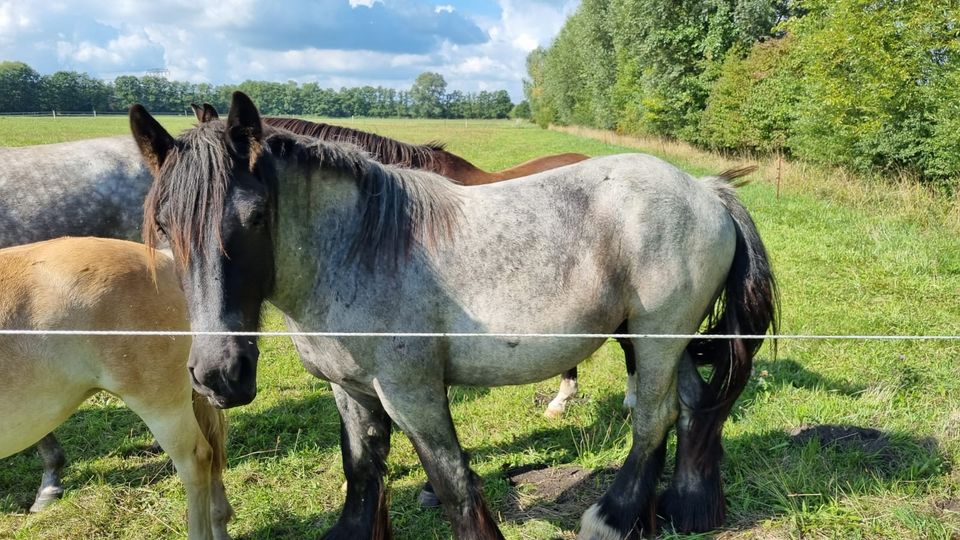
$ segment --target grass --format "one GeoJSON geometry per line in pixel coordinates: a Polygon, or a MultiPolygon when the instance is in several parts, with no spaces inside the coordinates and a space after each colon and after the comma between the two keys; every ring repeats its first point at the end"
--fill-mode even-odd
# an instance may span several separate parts
{"type": "MultiPolygon", "coordinates": [[[[957,342],[793,341],[781,341],[776,361],[765,347],[757,361],[755,373],[725,430],[726,461],[723,468],[730,510],[723,538],[957,538],[960,529],[960,405],[960,346],[957,342]],[[882,447],[797,443],[787,432],[807,425],[869,426],[886,434],[882,447]]],[[[840,172],[787,163],[781,172],[782,192],[777,198],[775,163],[763,163],[754,183],[740,190],[766,241],[783,293],[783,332],[802,334],[960,334],[960,256],[956,202],[899,181],[868,183],[840,172]]],[[[316,538],[335,520],[343,499],[336,411],[327,384],[304,373],[288,340],[266,339],[260,365],[260,396],[251,406],[229,411],[232,426],[226,487],[238,514],[230,530],[237,539],[316,538]]],[[[113,398],[98,395],[57,431],[71,460],[64,477],[68,490],[64,500],[37,517],[23,513],[39,482],[39,459],[30,451],[5,459],[0,470],[0,538],[172,538],[185,536],[183,493],[166,458],[143,453],[151,438],[142,423],[113,398]]],[[[581,397],[558,422],[542,418],[542,397],[556,391],[556,381],[497,389],[457,388],[453,394],[453,413],[463,445],[471,451],[474,468],[484,479],[487,498],[499,516],[516,497],[501,473],[505,467],[542,463],[602,469],[622,462],[629,440],[628,420],[620,410],[623,376],[621,352],[608,344],[581,369],[581,397]]],[[[542,154],[573,151],[596,155],[640,149],[663,156],[696,174],[709,174],[735,164],[734,160],[669,143],[618,139],[612,145],[589,137],[607,136],[593,132],[563,133],[505,121],[360,120],[340,122],[413,142],[439,140],[485,169],[500,169],[542,154]]],[[[389,464],[393,526],[399,539],[446,538],[451,534],[440,512],[417,509],[414,498],[424,477],[409,442],[397,432],[389,464]]],[[[18,145],[127,133],[125,118],[90,119],[0,118],[0,145],[18,145]]],[[[507,519],[500,524],[509,539],[572,538],[578,516],[540,513],[537,519],[507,519]]],[[[161,121],[174,131],[190,125],[189,118],[167,117],[161,121]]],[[[282,328],[278,313],[269,311],[267,327],[282,328]]]]}

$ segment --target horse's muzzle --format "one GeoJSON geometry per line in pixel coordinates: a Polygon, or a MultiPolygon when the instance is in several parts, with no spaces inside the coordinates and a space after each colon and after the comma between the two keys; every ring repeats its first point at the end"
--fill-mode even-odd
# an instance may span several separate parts
{"type": "Polygon", "coordinates": [[[216,406],[223,409],[249,404],[256,396],[256,370],[259,351],[255,343],[246,338],[225,338],[204,340],[199,337],[194,341],[188,366],[194,390],[206,397],[216,406]]]}

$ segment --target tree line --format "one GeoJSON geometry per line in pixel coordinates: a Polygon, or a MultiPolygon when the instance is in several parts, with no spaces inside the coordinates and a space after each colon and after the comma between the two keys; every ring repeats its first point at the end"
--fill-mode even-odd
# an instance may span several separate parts
{"type": "Polygon", "coordinates": [[[527,58],[528,78],[523,86],[535,122],[574,124],[677,139],[720,151],[778,152],[806,160],[868,171],[909,171],[923,179],[957,188],[960,178],[960,3],[914,0],[646,0],[584,0],[549,47],[536,49],[527,58]]]}
{"type": "Polygon", "coordinates": [[[13,61],[0,62],[0,113],[49,111],[66,112],[94,111],[103,112],[125,112],[132,103],[141,103],[153,112],[189,112],[189,103],[210,103],[220,110],[228,109],[232,92],[239,90],[248,94],[265,115],[305,115],[331,117],[365,116],[382,117],[467,118],[506,118],[514,107],[506,90],[467,93],[459,91],[447,92],[447,83],[440,74],[428,72],[419,75],[409,90],[367,86],[335,90],[321,87],[315,83],[248,81],[235,85],[218,85],[172,81],[160,76],[118,76],[112,81],[103,81],[87,74],[70,71],[59,71],[49,75],[41,75],[27,64],[13,61]]]}

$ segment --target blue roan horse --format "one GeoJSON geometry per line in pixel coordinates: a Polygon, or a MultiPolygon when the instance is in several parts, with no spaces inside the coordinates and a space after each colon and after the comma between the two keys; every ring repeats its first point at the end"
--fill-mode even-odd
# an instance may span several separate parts
{"type": "MultiPolygon", "coordinates": [[[[706,334],[762,335],[775,323],[777,302],[773,277],[755,225],[723,177],[698,180],[653,157],[635,154],[599,158],[509,182],[463,189],[434,174],[383,166],[352,147],[319,141],[265,128],[252,101],[236,92],[227,120],[204,123],[174,139],[139,105],[130,109],[132,132],[156,178],[145,203],[144,234],[149,244],[167,238],[180,268],[193,330],[256,331],[261,304],[269,300],[288,316],[294,330],[317,331],[545,333],[558,332],[608,333],[624,324],[632,334],[693,334],[708,319],[706,334]]],[[[392,418],[412,441],[458,538],[502,538],[458,441],[448,407],[446,385],[516,385],[546,379],[576,365],[603,344],[604,339],[299,337],[295,341],[306,369],[331,383],[341,416],[341,445],[347,484],[346,504],[329,538],[379,538],[389,533],[384,477],[392,418]]],[[[667,431],[676,421],[680,459],[659,513],[675,523],[715,523],[724,506],[718,467],[722,424],[747,381],[760,339],[631,339],[637,370],[637,402],[632,412],[633,445],[607,493],[582,516],[580,538],[620,538],[656,530],[656,487],[663,466],[667,431]],[[697,362],[716,366],[708,382],[698,376],[697,362]]],[[[188,365],[197,390],[227,408],[248,403],[255,398],[258,347],[248,336],[197,336],[188,365]]]]}
{"type": "MultiPolygon", "coordinates": [[[[144,199],[152,180],[139,151],[129,136],[100,138],[19,148],[0,148],[0,248],[68,236],[94,236],[140,241],[144,199]]],[[[414,145],[344,127],[289,118],[264,118],[265,123],[321,139],[349,141],[371,153],[378,161],[440,172],[462,183],[485,183],[527,174],[531,171],[560,166],[587,156],[564,154],[537,159],[502,171],[487,173],[436,144],[414,145]]],[[[44,465],[43,479],[31,511],[40,511],[63,493],[60,476],[66,460],[63,450],[51,433],[42,439],[38,446],[44,465]]],[[[565,402],[576,390],[576,367],[565,375],[560,392],[549,410],[556,414],[562,412],[565,402]]],[[[194,105],[197,120],[203,122],[218,119],[214,107],[194,105]]]]}

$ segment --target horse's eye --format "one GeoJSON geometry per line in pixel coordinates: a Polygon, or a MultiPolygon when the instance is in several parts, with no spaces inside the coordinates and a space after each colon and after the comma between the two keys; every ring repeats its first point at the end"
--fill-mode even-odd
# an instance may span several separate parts
{"type": "Polygon", "coordinates": [[[265,214],[263,210],[259,209],[256,209],[251,212],[247,222],[250,227],[262,227],[265,223],[265,214]]]}

